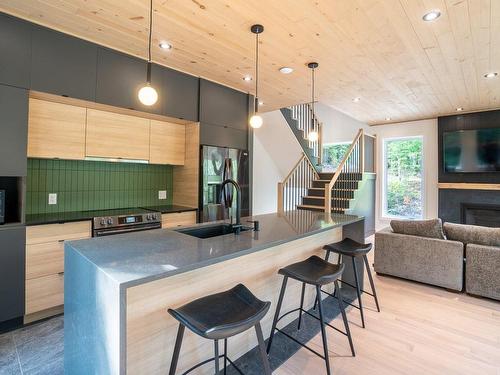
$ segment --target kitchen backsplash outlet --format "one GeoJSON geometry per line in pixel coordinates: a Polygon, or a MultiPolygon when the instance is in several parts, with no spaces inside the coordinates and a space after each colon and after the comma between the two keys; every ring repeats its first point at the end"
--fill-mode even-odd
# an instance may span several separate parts
{"type": "Polygon", "coordinates": [[[162,190],[158,191],[158,198],[159,200],[163,200],[167,199],[167,191],[165,190],[162,190]]]}
{"type": "Polygon", "coordinates": [[[131,163],[118,163],[99,161],[73,161],[67,160],[33,159],[29,158],[28,163],[28,169],[26,199],[26,214],[35,214],[120,208],[137,207],[172,204],[173,171],[172,166],[131,163]],[[47,196],[52,193],[57,194],[57,204],[49,206],[47,196]],[[159,199],[159,191],[166,191],[166,199],[159,199]]]}
{"type": "Polygon", "coordinates": [[[51,205],[56,205],[57,203],[57,194],[55,193],[49,193],[48,196],[48,204],[51,205]]]}

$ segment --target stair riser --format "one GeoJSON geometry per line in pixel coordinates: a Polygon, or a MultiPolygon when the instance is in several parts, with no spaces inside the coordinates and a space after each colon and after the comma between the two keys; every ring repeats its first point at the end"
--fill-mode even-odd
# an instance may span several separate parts
{"type": "MultiPolygon", "coordinates": [[[[303,197],[302,202],[305,205],[320,206],[324,207],[324,201],[323,199],[319,199],[303,197]]],[[[332,207],[345,208],[349,208],[349,200],[338,200],[332,199],[332,207]]]]}
{"type": "MultiPolygon", "coordinates": [[[[362,174],[360,173],[341,173],[339,177],[339,180],[352,180],[361,181],[362,179],[362,174]]],[[[325,180],[331,180],[333,177],[334,173],[319,173],[320,179],[325,180]]]]}
{"type": "Polygon", "coordinates": [[[357,190],[358,188],[358,182],[356,181],[337,181],[334,185],[333,190],[339,189],[346,190],[357,190]]]}
{"type": "MultiPolygon", "coordinates": [[[[354,190],[342,190],[344,191],[338,190],[333,190],[332,193],[332,197],[343,198],[353,199],[354,197],[354,190]]],[[[307,195],[310,196],[324,197],[324,189],[319,190],[315,189],[308,189],[308,191],[307,195]]]]}

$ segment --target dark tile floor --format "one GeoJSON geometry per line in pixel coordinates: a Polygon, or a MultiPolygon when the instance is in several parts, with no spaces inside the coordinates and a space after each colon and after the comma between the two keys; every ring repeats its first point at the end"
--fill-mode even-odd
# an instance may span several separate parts
{"type": "MultiPolygon", "coordinates": [[[[63,325],[63,316],[58,316],[38,323],[33,324],[11,332],[0,334],[0,375],[54,375],[63,374],[63,352],[64,348],[63,325]]],[[[296,352],[300,349],[299,345],[279,333],[276,333],[270,357],[272,370],[276,369],[296,352]]],[[[304,313],[303,318],[302,329],[297,332],[297,320],[286,326],[283,330],[302,342],[307,342],[320,332],[319,322],[304,313]]],[[[236,361],[236,365],[247,375],[258,375],[262,374],[260,359],[257,350],[253,349],[236,361]]],[[[324,302],[325,315],[328,321],[335,319],[340,314],[337,301],[328,297],[324,302]]],[[[354,295],[344,295],[345,299],[350,301],[354,300],[354,295]]],[[[236,370],[229,368],[228,374],[237,374],[236,370]]],[[[339,340],[348,339],[339,334],[339,340]]]]}
{"type": "Polygon", "coordinates": [[[63,316],[58,316],[51,319],[21,328],[11,332],[0,334],[0,375],[19,375],[17,374],[30,375],[40,374],[54,375],[63,374],[63,316]]]}

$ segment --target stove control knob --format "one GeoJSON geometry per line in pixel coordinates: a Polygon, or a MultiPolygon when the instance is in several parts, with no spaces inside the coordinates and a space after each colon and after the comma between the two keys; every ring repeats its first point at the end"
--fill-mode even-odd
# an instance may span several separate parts
{"type": "Polygon", "coordinates": [[[105,225],[106,223],[105,219],[101,219],[100,222],[101,225],[105,225]]]}
{"type": "Polygon", "coordinates": [[[108,218],[107,220],[107,224],[111,225],[112,223],[113,225],[113,219],[112,218],[108,218]]]}
{"type": "Polygon", "coordinates": [[[151,219],[151,215],[149,214],[147,214],[146,219],[148,221],[152,220],[151,219]]]}

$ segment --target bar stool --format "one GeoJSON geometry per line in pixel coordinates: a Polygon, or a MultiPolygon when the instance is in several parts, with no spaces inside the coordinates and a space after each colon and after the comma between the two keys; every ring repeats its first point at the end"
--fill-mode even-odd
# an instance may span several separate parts
{"type": "Polygon", "coordinates": [[[179,326],[171,364],[169,374],[175,375],[185,328],[186,327],[199,336],[214,341],[214,357],[199,363],[182,374],[187,374],[199,367],[211,361],[215,361],[215,374],[219,374],[219,359],[224,357],[224,374],[226,374],[228,361],[242,375],[242,371],[227,357],[227,339],[254,327],[256,332],[260,354],[265,374],[270,375],[271,373],[269,362],[266,354],[264,341],[260,323],[261,319],[266,315],[272,303],[259,300],[242,284],[238,284],[237,286],[227,291],[200,298],[176,309],[167,309],[170,314],[179,321],[179,326]],[[219,356],[219,340],[224,340],[224,353],[219,356]]]}
{"type": "MultiPolygon", "coordinates": [[[[355,280],[355,286],[343,280],[339,280],[339,281],[356,289],[358,302],[358,306],[348,302],[344,301],[348,304],[360,310],[362,325],[365,329],[365,324],[362,301],[361,294],[363,292],[368,294],[374,298],[378,312],[380,312],[379,304],[370,268],[367,257],[367,254],[372,250],[372,243],[364,244],[360,243],[350,238],[345,238],[344,240],[335,243],[329,244],[323,247],[326,251],[326,255],[325,260],[328,261],[331,252],[338,254],[339,256],[337,264],[343,263],[342,257],[345,256],[351,257],[352,264],[355,280]],[[358,269],[356,263],[356,258],[361,258],[363,259],[367,272],[372,291],[371,293],[361,289],[359,281],[358,269]]],[[[323,290],[322,292],[336,298],[335,293],[331,294],[323,290]]],[[[314,308],[316,308],[316,301],[314,308]]]]}
{"type": "Polygon", "coordinates": [[[279,332],[303,347],[325,360],[328,375],[331,373],[330,369],[327,340],[325,326],[326,325],[347,336],[350,344],[352,355],[355,356],[354,348],[344,307],[342,298],[338,298],[339,307],[341,312],[345,328],[345,332],[326,322],[324,318],[323,304],[321,300],[321,286],[332,283],[334,283],[336,290],[341,297],[341,292],[337,281],[342,274],[344,268],[344,264],[334,265],[316,256],[312,256],[303,261],[292,264],[280,269],[278,273],[284,276],[282,285],[267,348],[267,353],[270,353],[275,331],[279,332]],[[276,327],[278,322],[284,317],[299,310],[299,316],[298,329],[300,329],[303,312],[320,321],[324,355],[321,354],[307,346],[280,329],[276,327]],[[288,279],[289,278],[302,282],[302,287],[300,307],[287,312],[279,317],[288,279]],[[303,309],[305,288],[306,284],[315,286],[317,299],[319,302],[319,318],[307,311],[303,309]]]}

